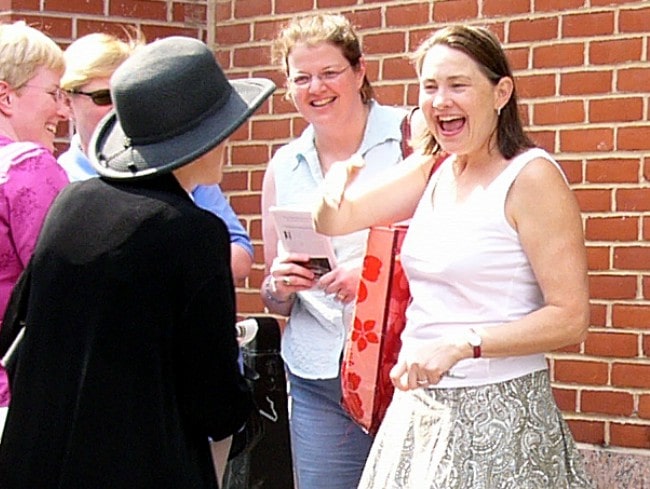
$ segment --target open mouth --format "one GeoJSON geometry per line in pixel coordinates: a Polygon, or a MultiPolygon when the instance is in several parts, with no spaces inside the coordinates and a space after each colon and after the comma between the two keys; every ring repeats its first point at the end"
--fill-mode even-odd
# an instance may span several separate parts
{"type": "Polygon", "coordinates": [[[458,116],[440,116],[437,120],[441,133],[446,136],[452,136],[461,132],[464,127],[466,122],[466,118],[458,116]]]}
{"type": "Polygon", "coordinates": [[[323,107],[327,105],[328,105],[336,100],[336,97],[328,97],[330,98],[321,99],[310,102],[310,105],[317,108],[323,107]]]}
{"type": "Polygon", "coordinates": [[[46,130],[50,132],[54,135],[56,135],[57,127],[57,125],[55,124],[46,124],[45,127],[46,130]]]}

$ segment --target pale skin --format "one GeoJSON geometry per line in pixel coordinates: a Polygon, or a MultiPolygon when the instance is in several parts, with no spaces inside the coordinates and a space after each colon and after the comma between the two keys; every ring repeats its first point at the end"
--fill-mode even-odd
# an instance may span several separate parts
{"type": "Polygon", "coordinates": [[[15,141],[28,141],[40,144],[54,152],[54,143],[58,124],[68,118],[69,111],[64,99],[56,95],[62,73],[50,69],[43,66],[36,70],[34,76],[23,86],[17,89],[9,85],[6,81],[0,80],[0,132],[15,141]]]}
{"type": "MultiPolygon", "coordinates": [[[[544,305],[539,309],[517,320],[492,327],[475,329],[482,339],[482,356],[487,358],[543,353],[584,341],[589,323],[589,297],[586,254],[580,212],[575,198],[554,165],[545,159],[537,158],[526,165],[516,179],[506,199],[505,216],[519,236],[543,295],[544,305]]],[[[443,45],[434,45],[422,62],[420,78],[420,105],[429,129],[450,155],[454,179],[436,186],[435,202],[462,202],[474,192],[490,184],[510,162],[500,154],[493,135],[498,119],[497,110],[505,105],[511,97],[513,81],[504,77],[494,86],[469,56],[443,45]],[[443,121],[462,120],[462,125],[451,127],[443,121]]],[[[316,229],[325,234],[340,234],[382,223],[396,222],[411,216],[424,191],[433,159],[415,153],[402,164],[396,166],[381,184],[362,194],[346,193],[338,208],[335,200],[341,189],[332,189],[315,212],[316,229]]],[[[472,357],[473,351],[461,330],[457,336],[434,340],[405,342],[391,374],[392,381],[399,390],[420,389],[419,380],[434,385],[462,359],[472,357]]],[[[339,162],[332,171],[346,174],[348,181],[354,178],[355,172],[347,162],[339,162]]]]}
{"type": "MultiPolygon", "coordinates": [[[[289,78],[298,75],[312,75],[312,79],[307,87],[295,87],[288,83],[291,98],[302,116],[315,127],[316,143],[322,172],[325,176],[334,162],[348,158],[358,150],[362,140],[369,108],[362,102],[359,92],[366,72],[365,61],[361,59],[358,67],[350,69],[350,65],[337,46],[324,42],[312,46],[297,44],[288,56],[289,78]],[[341,73],[335,80],[323,81],[314,76],[328,70],[341,73]]],[[[275,170],[272,162],[265,172],[262,193],[262,210],[264,254],[267,277],[261,291],[262,300],[270,312],[289,316],[296,293],[316,286],[321,288],[328,294],[333,294],[343,305],[354,300],[360,273],[360,268],[340,266],[319,278],[303,265],[309,259],[308,255],[279,253],[276,230],[269,211],[270,207],[276,204],[275,170]],[[268,300],[268,287],[276,301],[268,300]]]]}

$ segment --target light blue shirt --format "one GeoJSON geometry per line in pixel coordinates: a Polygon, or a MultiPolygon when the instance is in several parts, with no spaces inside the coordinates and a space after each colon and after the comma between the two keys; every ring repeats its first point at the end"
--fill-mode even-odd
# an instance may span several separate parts
{"type": "MultiPolygon", "coordinates": [[[[211,186],[198,186],[192,193],[192,197],[197,205],[222,219],[228,228],[231,242],[240,246],[246,250],[252,258],[253,248],[250,238],[218,185],[211,186]]],[[[72,138],[68,150],[60,155],[58,159],[59,165],[64,168],[71,182],[88,179],[98,175],[80,146],[79,136],[75,134],[72,138]]]]}
{"type": "MultiPolygon", "coordinates": [[[[309,379],[330,379],[338,376],[341,356],[352,311],[353,304],[344,305],[318,288],[298,293],[282,338],[282,355],[292,374],[309,379]]],[[[279,149],[270,162],[274,169],[276,193],[276,205],[312,209],[322,193],[324,178],[314,143],[314,128],[310,125],[303,132],[301,136],[279,149]]],[[[375,181],[383,171],[402,161],[400,125],[407,111],[372,102],[364,135],[359,152],[366,161],[351,187],[363,188],[375,181]]],[[[347,235],[331,238],[338,265],[361,266],[367,238],[367,229],[347,235]]]]}

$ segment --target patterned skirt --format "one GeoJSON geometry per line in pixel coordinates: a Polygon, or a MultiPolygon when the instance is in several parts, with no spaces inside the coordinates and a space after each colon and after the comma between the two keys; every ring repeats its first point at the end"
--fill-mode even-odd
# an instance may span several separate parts
{"type": "Polygon", "coordinates": [[[579,451],[553,397],[547,371],[540,371],[509,381],[477,387],[446,389],[421,389],[405,392],[397,391],[374,442],[358,489],[591,489],[595,487],[585,472],[579,451]]]}

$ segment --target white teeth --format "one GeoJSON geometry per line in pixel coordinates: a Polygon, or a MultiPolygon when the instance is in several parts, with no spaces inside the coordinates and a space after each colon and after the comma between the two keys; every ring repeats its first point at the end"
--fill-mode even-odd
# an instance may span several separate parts
{"type": "Polygon", "coordinates": [[[334,96],[330,98],[324,100],[314,101],[311,104],[317,107],[321,107],[330,103],[334,100],[334,96]]]}
{"type": "Polygon", "coordinates": [[[454,116],[450,116],[442,117],[442,116],[438,118],[438,119],[443,122],[447,122],[459,119],[461,117],[454,116]]]}
{"type": "Polygon", "coordinates": [[[54,134],[56,134],[56,132],[57,126],[54,124],[46,124],[45,129],[54,134]]]}

